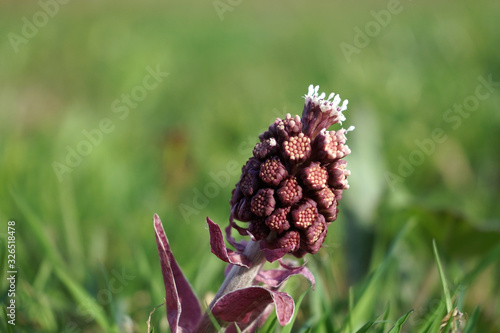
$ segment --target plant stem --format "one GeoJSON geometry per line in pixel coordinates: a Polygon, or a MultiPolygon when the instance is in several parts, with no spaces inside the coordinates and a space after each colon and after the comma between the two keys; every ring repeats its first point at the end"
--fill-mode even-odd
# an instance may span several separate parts
{"type": "MultiPolygon", "coordinates": [[[[208,306],[210,311],[218,299],[227,294],[238,289],[240,289],[252,286],[256,276],[265,262],[264,252],[260,250],[259,242],[249,241],[245,249],[244,254],[252,263],[250,268],[234,265],[231,269],[210,305],[208,306]]],[[[213,333],[222,332],[213,325],[209,315],[205,314],[198,325],[197,329],[194,331],[197,333],[213,333]]],[[[225,322],[219,322],[219,325],[224,329],[229,323],[225,322]]]]}

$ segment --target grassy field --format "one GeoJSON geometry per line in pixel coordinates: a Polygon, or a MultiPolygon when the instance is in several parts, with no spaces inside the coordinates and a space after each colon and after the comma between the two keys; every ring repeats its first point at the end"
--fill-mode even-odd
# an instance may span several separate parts
{"type": "MultiPolygon", "coordinates": [[[[308,84],[318,84],[324,92],[334,91],[350,101],[345,126],[356,125],[348,140],[352,153],[348,158],[351,188],[343,194],[338,219],[331,227],[323,249],[307,261],[317,280],[316,291],[309,290],[308,282],[294,276],[286,289],[297,300],[304,295],[291,332],[355,332],[368,322],[367,332],[388,332],[397,320],[413,309],[402,328],[401,332],[437,332],[442,319],[455,306],[467,316],[465,332],[500,332],[500,133],[499,1],[398,1],[350,2],[290,1],[285,3],[220,0],[189,4],[181,1],[25,2],[3,1],[0,5],[0,226],[2,332],[145,332],[149,312],[164,300],[164,292],[152,223],[154,212],[161,216],[175,256],[200,298],[207,304],[223,280],[224,264],[210,253],[206,215],[224,227],[228,220],[230,194],[258,136],[277,117],[301,113],[308,84]],[[16,326],[9,325],[8,235],[8,221],[15,221],[16,326]],[[440,279],[434,239],[444,278],[440,279]]],[[[168,331],[164,306],[151,317],[155,333],[168,331]]],[[[264,332],[282,331],[271,319],[264,332]]]]}

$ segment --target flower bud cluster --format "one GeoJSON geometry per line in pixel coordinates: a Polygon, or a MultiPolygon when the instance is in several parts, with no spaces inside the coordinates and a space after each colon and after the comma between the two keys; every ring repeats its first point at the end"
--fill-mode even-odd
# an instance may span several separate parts
{"type": "Polygon", "coordinates": [[[318,88],[311,85],[305,99],[305,104],[302,117],[288,115],[283,119],[277,118],[267,131],[259,136],[260,142],[256,144],[252,156],[242,169],[242,175],[234,190],[230,203],[232,207],[231,218],[249,223],[248,231],[255,240],[263,240],[262,246],[269,249],[286,249],[288,253],[301,257],[307,253],[316,253],[323,243],[328,227],[336,218],[338,210],[337,205],[343,190],[349,188],[346,177],[351,173],[346,169],[346,161],[342,159],[350,153],[345,136],[348,130],[326,131],[331,125],[342,122],[345,118],[342,113],[347,107],[347,100],[340,106],[340,97],[332,93],[326,100],[324,93],[318,95],[318,88]]]}

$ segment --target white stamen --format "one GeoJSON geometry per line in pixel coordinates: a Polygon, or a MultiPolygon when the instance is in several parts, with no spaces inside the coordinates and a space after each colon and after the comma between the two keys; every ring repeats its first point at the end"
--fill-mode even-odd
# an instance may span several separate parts
{"type": "Polygon", "coordinates": [[[304,96],[306,105],[308,103],[312,103],[319,107],[322,112],[330,112],[329,116],[333,116],[337,115],[339,120],[340,125],[346,119],[342,112],[347,109],[348,100],[344,100],[341,107],[340,105],[341,99],[339,95],[334,93],[330,93],[327,99],[325,99],[326,94],[323,92],[318,96],[319,85],[315,86],[311,84],[308,88],[308,94],[304,96]]]}
{"type": "Polygon", "coordinates": [[[339,102],[340,104],[341,99],[339,95],[337,94],[334,98],[332,104],[335,104],[333,105],[338,106],[339,102]]]}
{"type": "Polygon", "coordinates": [[[308,93],[306,96],[312,96],[314,92],[314,87],[312,84],[310,86],[309,84],[308,93]]]}

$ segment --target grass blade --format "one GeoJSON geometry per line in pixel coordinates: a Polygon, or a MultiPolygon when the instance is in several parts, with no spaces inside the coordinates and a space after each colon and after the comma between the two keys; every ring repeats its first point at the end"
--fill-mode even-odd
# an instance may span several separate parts
{"type": "Polygon", "coordinates": [[[453,310],[452,309],[452,302],[449,290],[447,283],[446,278],[443,271],[439,256],[435,240],[433,240],[433,249],[437,266],[441,282],[446,303],[446,309],[448,313],[453,310]]]}
{"type": "Polygon", "coordinates": [[[15,191],[11,190],[11,194],[13,198],[19,209],[24,216],[30,232],[38,241],[40,243],[41,247],[40,251],[44,253],[51,261],[54,267],[60,267],[63,261],[59,253],[56,249],[55,244],[51,242],[42,228],[43,225],[45,225],[38,217],[38,216],[21,196],[16,193],[15,191]]]}
{"type": "Polygon", "coordinates": [[[67,274],[61,268],[56,268],[55,271],[56,274],[60,280],[66,287],[80,306],[81,306],[83,311],[85,311],[84,315],[93,318],[102,329],[106,332],[118,332],[116,325],[110,324],[107,318],[106,314],[104,310],[95,299],[89,294],[67,274]]]}
{"type": "Polygon", "coordinates": [[[372,309],[374,303],[378,298],[378,290],[377,285],[381,282],[383,274],[386,273],[393,258],[397,244],[401,241],[415,225],[415,220],[411,218],[398,233],[394,239],[389,249],[382,262],[374,272],[370,276],[358,295],[354,305],[352,300],[350,299],[349,304],[350,304],[348,317],[344,323],[342,330],[347,333],[352,332],[359,323],[365,321],[363,320],[372,309]]]}
{"type": "Polygon", "coordinates": [[[473,332],[477,322],[478,322],[480,314],[480,308],[478,307],[477,306],[473,313],[467,321],[467,323],[463,333],[471,333],[473,332]]]}
{"type": "Polygon", "coordinates": [[[375,323],[379,317],[376,318],[368,322],[361,327],[356,333],[364,333],[368,332],[368,331],[375,323]]]}
{"type": "Polygon", "coordinates": [[[295,311],[290,322],[290,323],[283,327],[282,332],[283,333],[290,333],[292,329],[294,323],[297,316],[298,311],[303,300],[305,296],[311,288],[312,287],[309,287],[303,292],[296,303],[295,310],[295,311]]]}
{"type": "Polygon", "coordinates": [[[388,303],[382,319],[383,320],[378,322],[381,324],[377,329],[377,333],[384,333],[385,331],[386,324],[388,320],[390,312],[390,304],[388,303]]]}
{"type": "Polygon", "coordinates": [[[20,210],[24,216],[30,231],[38,241],[41,246],[41,250],[48,257],[54,268],[56,274],[60,280],[70,292],[78,304],[85,309],[87,316],[94,319],[103,330],[107,332],[114,332],[118,330],[110,324],[106,316],[104,309],[98,304],[94,298],[90,295],[66,273],[67,270],[61,257],[56,249],[55,245],[51,242],[42,228],[44,224],[33,211],[23,198],[12,190],[11,192],[13,197],[20,210]]]}
{"type": "Polygon", "coordinates": [[[409,311],[404,315],[397,320],[395,324],[389,331],[389,332],[396,333],[400,333],[403,325],[407,319],[414,310],[413,309],[409,311]]]}
{"type": "MultiPolygon", "coordinates": [[[[272,314],[272,320],[267,320],[265,325],[262,328],[263,332],[266,333],[271,333],[275,331],[277,320],[277,318],[274,311],[272,314]]],[[[260,330],[257,331],[260,332],[260,330]]]]}
{"type": "Polygon", "coordinates": [[[487,255],[483,256],[483,259],[475,266],[473,270],[466,275],[462,280],[460,284],[467,285],[473,282],[479,274],[485,270],[490,264],[500,261],[500,244],[493,248],[487,255]]]}
{"type": "Polygon", "coordinates": [[[2,307],[4,311],[5,318],[6,332],[9,333],[13,333],[13,325],[9,324],[8,321],[11,320],[8,316],[8,312],[6,307],[4,304],[2,307]]]}
{"type": "Polygon", "coordinates": [[[440,304],[440,305],[433,315],[430,327],[430,331],[425,331],[428,332],[439,332],[439,330],[442,324],[442,320],[446,314],[446,302],[443,300],[440,304]]]}
{"type": "Polygon", "coordinates": [[[70,262],[71,268],[73,275],[79,278],[83,278],[85,272],[83,271],[84,266],[80,265],[80,263],[84,257],[81,237],[81,233],[78,220],[79,221],[76,202],[71,178],[63,183],[59,183],[60,208],[62,216],[64,231],[64,236],[67,249],[67,253],[68,257],[73,258],[70,262]]]}

